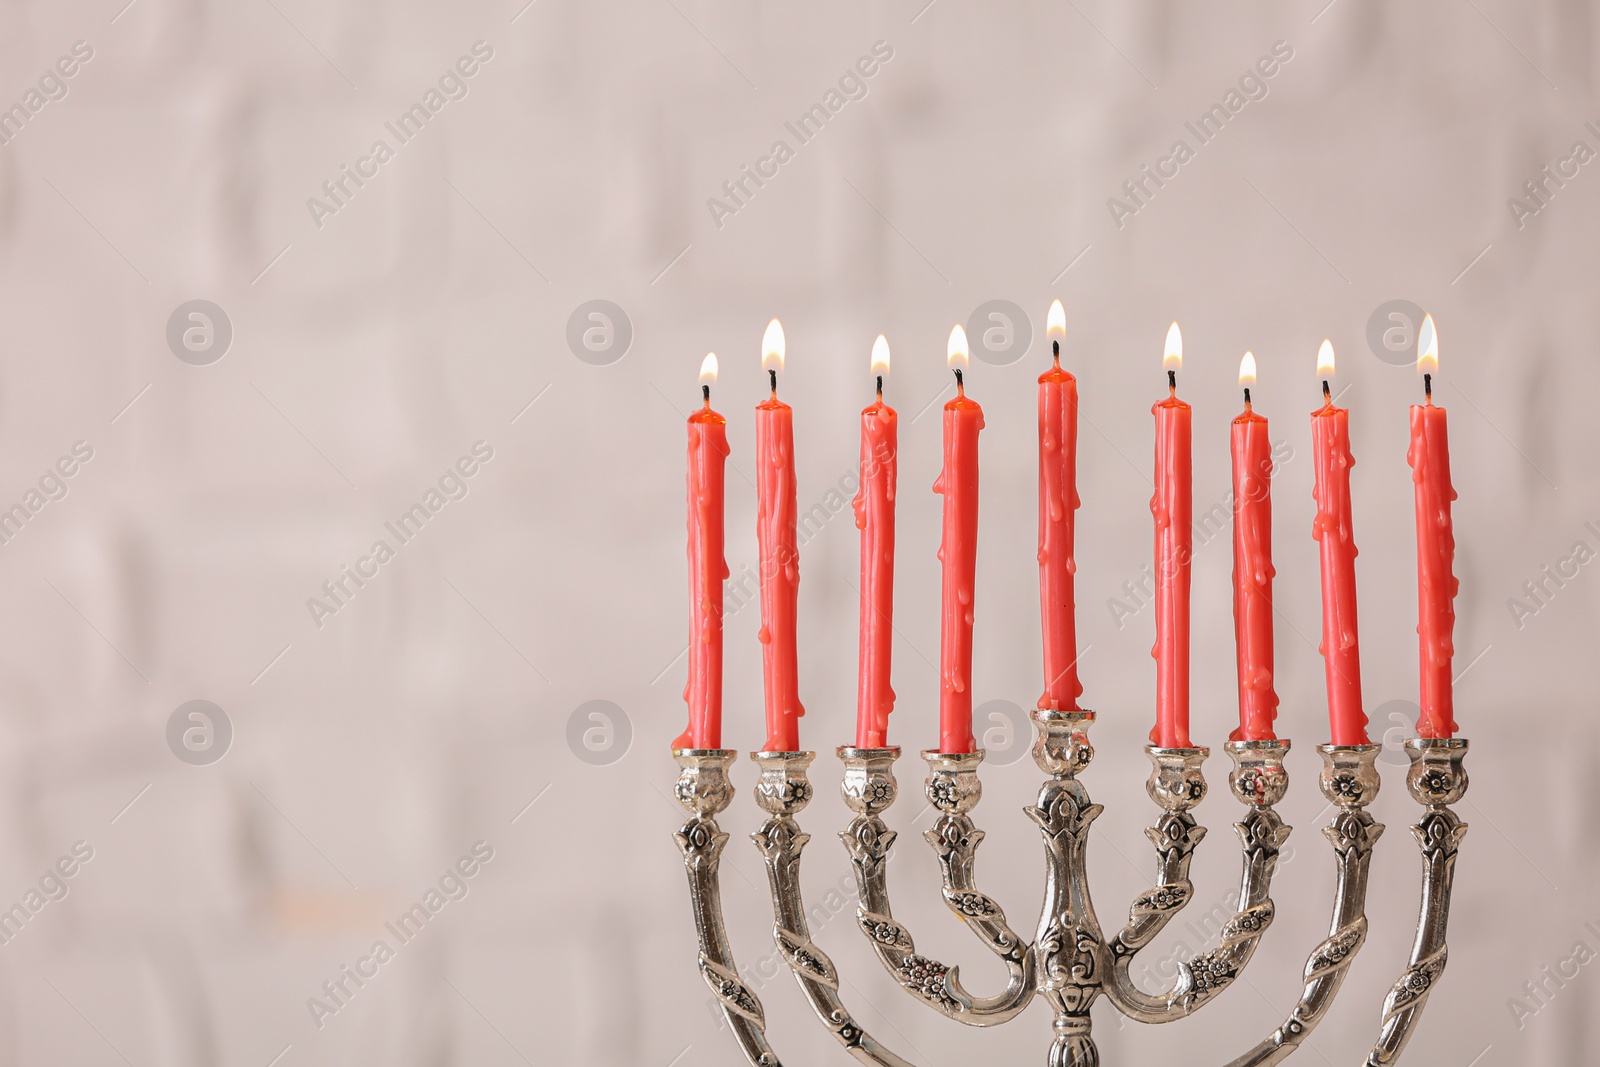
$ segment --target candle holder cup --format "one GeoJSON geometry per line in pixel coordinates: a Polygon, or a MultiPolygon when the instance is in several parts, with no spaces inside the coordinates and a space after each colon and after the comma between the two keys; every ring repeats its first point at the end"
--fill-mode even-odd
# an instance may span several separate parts
{"type": "MultiPolygon", "coordinates": [[[[840,835],[849,853],[860,894],[856,920],[885,969],[908,994],[950,1020],[982,1028],[1006,1023],[1041,996],[1055,1012],[1048,1067],[1099,1067],[1089,1011],[1099,997],[1136,1022],[1159,1023],[1185,1018],[1222,993],[1244,970],[1275,915],[1269,889],[1281,848],[1291,831],[1274,809],[1287,793],[1286,740],[1227,742],[1229,790],[1245,810],[1234,826],[1241,843],[1242,869],[1236,911],[1221,927],[1218,946],[1178,965],[1171,987],[1153,994],[1136,985],[1132,962],[1195,896],[1188,870],[1205,831],[1192,812],[1205,799],[1207,748],[1145,748],[1153,766],[1146,790],[1161,812],[1146,833],[1155,851],[1155,883],[1133,899],[1123,928],[1107,938],[1096,916],[1087,876],[1088,829],[1101,811],[1079,779],[1094,757],[1088,735],[1094,712],[1034,709],[1034,760],[1045,776],[1036,803],[1023,810],[1041,830],[1047,863],[1043,905],[1031,941],[1012,930],[998,900],[976,887],[975,852],[984,835],[970,816],[983,794],[977,770],[985,754],[924,752],[927,798],[939,815],[924,836],[937,854],[945,904],[1005,966],[1007,985],[991,996],[977,996],[963,985],[956,967],[917,953],[910,931],[893,917],[887,882],[888,857],[897,835],[882,818],[899,794],[894,769],[900,749],[840,747],[842,795],[854,818],[840,835]]],[[[1380,745],[1318,746],[1323,765],[1318,784],[1335,811],[1323,833],[1334,850],[1336,880],[1329,935],[1308,954],[1303,993],[1285,1021],[1228,1067],[1262,1067],[1283,1062],[1327,1014],[1367,933],[1365,903],[1371,854],[1384,828],[1365,810],[1378,793],[1380,745]]],[[[809,840],[794,818],[814,795],[807,774],[812,752],[757,752],[756,801],[769,817],[752,837],[765,860],[774,911],[773,940],[813,1010],[849,1055],[863,1064],[910,1067],[855,1022],[840,998],[839,972],[810,936],[799,881],[800,852],[809,840]]],[[[1423,858],[1422,900],[1412,958],[1385,1000],[1379,1034],[1364,1063],[1379,1067],[1397,1062],[1446,963],[1445,934],[1456,853],[1466,827],[1450,808],[1466,793],[1465,739],[1407,740],[1407,789],[1424,811],[1413,831],[1423,858]]],[[[751,1065],[777,1067],[779,1061],[765,1039],[762,1004],[737,973],[722,920],[716,866],[726,839],[714,820],[733,798],[727,774],[736,754],[727,750],[674,750],[681,769],[676,794],[691,816],[675,836],[684,857],[700,945],[699,968],[751,1065]]]]}

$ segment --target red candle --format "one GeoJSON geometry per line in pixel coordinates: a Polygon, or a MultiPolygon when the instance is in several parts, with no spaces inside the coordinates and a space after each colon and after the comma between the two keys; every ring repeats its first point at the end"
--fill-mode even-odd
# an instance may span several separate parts
{"type": "Polygon", "coordinates": [[[763,367],[770,375],[771,395],[756,408],[757,456],[757,509],[762,623],[758,636],[763,648],[764,697],[767,737],[763,751],[786,752],[799,751],[798,720],[805,712],[799,700],[796,637],[798,566],[792,408],[777,399],[777,373],[784,361],[784,335],[776,318],[769,325],[763,340],[763,367]]]}
{"type": "Polygon", "coordinates": [[[1054,710],[1077,711],[1082,689],[1077,671],[1074,583],[1075,567],[1074,554],[1075,512],[1080,503],[1076,485],[1076,457],[1078,398],[1076,378],[1059,366],[1059,345],[1065,331],[1065,312],[1058,299],[1049,306],[1046,335],[1052,339],[1053,366],[1038,378],[1039,475],[1038,558],[1040,569],[1041,625],[1043,644],[1044,689],[1037,706],[1054,710]]]}
{"type": "Polygon", "coordinates": [[[1276,571],[1272,562],[1270,485],[1272,464],[1267,419],[1253,412],[1250,395],[1256,376],[1254,355],[1248,352],[1242,357],[1239,376],[1245,399],[1245,410],[1232,422],[1231,435],[1234,529],[1234,598],[1240,726],[1229,736],[1232,741],[1274,740],[1278,698],[1273,685],[1274,666],[1272,580],[1276,571]]]}
{"type": "Polygon", "coordinates": [[[1182,342],[1176,322],[1169,328],[1163,365],[1168,374],[1169,396],[1152,406],[1156,423],[1155,488],[1151,506],[1155,524],[1156,617],[1157,635],[1153,653],[1157,661],[1157,719],[1150,741],[1160,748],[1189,748],[1189,636],[1192,541],[1192,427],[1190,406],[1175,396],[1176,371],[1181,368],[1182,342]]]}
{"type": "Polygon", "coordinates": [[[1333,405],[1327,379],[1334,374],[1335,362],[1332,345],[1324,339],[1318,355],[1318,375],[1323,377],[1324,406],[1311,414],[1316,512],[1312,533],[1319,546],[1322,613],[1321,652],[1324,658],[1331,743],[1335,745],[1369,744],[1362,701],[1355,574],[1356,546],[1353,539],[1350,474],[1354,461],[1349,447],[1348,410],[1333,405]]]}
{"type": "Polygon", "coordinates": [[[968,364],[966,335],[959,324],[951,331],[947,358],[956,375],[957,396],[945,405],[943,420],[943,467],[933,489],[943,495],[942,539],[938,555],[942,565],[940,672],[940,751],[946,753],[970,753],[976,748],[971,728],[972,697],[971,686],[973,607],[978,517],[978,436],[984,424],[981,406],[964,395],[963,370],[968,364]]]}
{"type": "Polygon", "coordinates": [[[890,682],[892,644],[893,578],[897,468],[897,412],[882,401],[883,377],[889,370],[889,347],[883,335],[878,336],[872,349],[871,368],[877,376],[877,401],[862,411],[861,420],[859,489],[853,503],[856,526],[861,532],[858,713],[855,745],[859,748],[877,748],[886,746],[886,729],[895,698],[890,682]]]}
{"type": "Polygon", "coordinates": [[[1421,715],[1417,726],[1423,738],[1452,738],[1458,728],[1453,718],[1452,674],[1454,599],[1459,583],[1453,575],[1454,542],[1450,503],[1457,497],[1450,479],[1446,411],[1432,403],[1432,376],[1438,365],[1437,334],[1430,314],[1419,332],[1419,368],[1424,376],[1426,403],[1410,408],[1410,445],[1407,459],[1413,470],[1417,537],[1421,715]]]}
{"type": "Polygon", "coordinates": [[[723,582],[729,575],[724,553],[724,486],[725,460],[729,453],[725,419],[710,407],[710,387],[718,374],[715,354],[706,355],[700,374],[704,407],[688,418],[688,461],[687,482],[690,615],[687,682],[684,696],[689,712],[688,729],[673,743],[677,748],[715,749],[721,747],[723,633],[723,582]]]}

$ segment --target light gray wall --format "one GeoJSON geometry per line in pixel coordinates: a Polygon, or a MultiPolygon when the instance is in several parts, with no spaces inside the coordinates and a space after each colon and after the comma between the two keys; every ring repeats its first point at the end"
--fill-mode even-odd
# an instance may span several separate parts
{"type": "MultiPolygon", "coordinates": [[[[1184,395],[1196,405],[1196,512],[1224,499],[1238,355],[1259,358],[1258,406],[1291,453],[1275,482],[1280,732],[1293,738],[1292,853],[1278,879],[1279,917],[1245,979],[1197,1019],[1152,1031],[1097,1014],[1106,1062],[1225,1061],[1273,1027],[1297,994],[1303,953],[1324,933],[1332,881],[1313,746],[1326,738],[1308,435],[1317,342],[1333,339],[1352,417],[1366,700],[1393,747],[1404,733],[1389,714],[1416,697],[1414,537],[1405,437],[1416,377],[1369,345],[1369,319],[1394,300],[1437,316],[1458,489],[1458,719],[1474,745],[1449,968],[1413,1046],[1413,1061],[1454,1067],[1593,1063],[1600,978],[1570,958],[1600,951],[1594,717],[1597,566],[1588,563],[1521,618],[1510,605],[1545,566],[1600,549],[1594,418],[1600,177],[1589,163],[1520,220],[1507,201],[1598,134],[1593,8],[1573,2],[1191,4],[570,2],[315,3],[310,0],[13,2],[0,11],[0,104],[19,103],[79,40],[93,52],[0,150],[0,506],[16,505],[78,441],[94,453],[0,550],[0,907],[18,901],[80,840],[94,855],[0,952],[0,1064],[630,1064],[736,1064],[696,973],[666,746],[684,725],[683,426],[705,351],[722,356],[718,405],[730,419],[729,564],[754,573],[753,426],[761,329],[774,314],[786,324],[803,509],[852,475],[872,337],[889,335],[902,434],[894,738],[911,753],[935,740],[938,414],[946,332],[991,299],[1025,308],[1035,339],[1016,363],[974,363],[969,390],[986,406],[974,683],[978,699],[1026,707],[1039,691],[1033,380],[1045,364],[1043,310],[1060,296],[1070,317],[1065,359],[1083,382],[1079,607],[1086,702],[1101,713],[1091,787],[1107,806],[1090,853],[1107,924],[1151,877],[1141,741],[1152,720],[1151,611],[1117,619],[1111,605],[1149,560],[1151,419],[1167,322],[1185,327],[1184,395]],[[307,1005],[480,840],[494,851],[453,901],[318,1028],[307,1005]],[[189,766],[168,749],[168,720],[191,699],[221,707],[233,734],[224,760],[189,766]],[[878,42],[893,55],[807,144],[785,129],[878,42]],[[493,454],[408,544],[385,530],[479,442],[493,454]],[[623,309],[632,344],[581,361],[567,343],[570,318],[596,298],[623,309]],[[1208,144],[1186,130],[1280,41],[1292,55],[1208,144]],[[407,144],[386,129],[480,41],[493,52],[407,144]],[[232,340],[191,352],[167,340],[175,310],[200,298],[223,310],[232,340]],[[1134,213],[1115,220],[1107,201],[1183,138],[1196,153],[1134,213]],[[396,553],[332,614],[316,620],[307,602],[383,538],[396,553]],[[706,203],[781,139],[794,155],[732,215],[706,203]],[[307,203],[382,138],[394,156],[320,211],[307,203]],[[1530,1000],[1545,965],[1578,975],[1530,1000]]],[[[1035,1062],[1049,1039],[1044,1009],[998,1032],[964,1031],[910,1002],[879,969],[848,918],[834,758],[853,731],[857,538],[842,514],[804,543],[800,608],[805,744],[819,750],[805,888],[832,918],[817,927],[861,1022],[918,1063],[1035,1062]]],[[[1368,945],[1306,1061],[1355,1062],[1408,949],[1418,879],[1399,767],[1387,762],[1368,945]]],[[[724,872],[730,927],[787,1063],[844,1063],[786,978],[760,978],[770,924],[744,764],[724,872]]],[[[997,764],[986,772],[980,876],[1019,925],[1031,925],[1042,868],[1025,804],[1038,775],[997,720],[981,719],[997,764]]],[[[1235,715],[1227,537],[1199,548],[1195,568],[1195,738],[1219,747],[1235,715]]],[[[893,884],[920,946],[986,986],[998,969],[942,909],[909,758],[893,884]]],[[[727,744],[760,744],[758,608],[728,619],[727,744]]],[[[1238,865],[1218,756],[1194,910],[1224,904],[1238,865]]],[[[1153,953],[1194,952],[1205,940],[1176,923],[1153,953]]]]}

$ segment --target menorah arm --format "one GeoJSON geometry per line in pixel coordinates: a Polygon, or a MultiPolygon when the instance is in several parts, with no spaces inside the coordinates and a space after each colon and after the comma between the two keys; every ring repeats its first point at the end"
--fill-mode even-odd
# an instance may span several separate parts
{"type": "Polygon", "coordinates": [[[927,838],[939,854],[946,903],[1002,961],[1008,972],[1007,988],[993,997],[977,997],[968,992],[959,980],[958,968],[918,954],[909,930],[894,920],[887,888],[887,859],[897,833],[888,829],[879,814],[892,804],[898,791],[892,771],[899,748],[863,749],[843,747],[838,752],[847,769],[841,788],[846,802],[857,814],[841,837],[850,852],[860,894],[858,922],[885,968],[908,992],[948,1017],[975,1027],[995,1025],[1013,1018],[1027,1006],[1035,990],[1033,956],[1028,945],[1009,928],[999,905],[973,885],[974,853],[983,836],[966,814],[982,795],[975,768],[983,753],[952,755],[925,753],[931,767],[927,788],[929,799],[942,813],[927,838]]]}
{"type": "Polygon", "coordinates": [[[1387,1067],[1397,1062],[1447,961],[1446,933],[1457,850],[1468,826],[1448,807],[1463,797],[1469,783],[1463,763],[1469,745],[1465,739],[1414,738],[1404,742],[1411,765],[1406,779],[1409,793],[1426,811],[1412,830],[1420,848],[1423,865],[1423,885],[1417,932],[1408,967],[1386,997],[1380,1035],[1366,1059],[1367,1067],[1387,1067]]]}
{"type": "Polygon", "coordinates": [[[1324,795],[1340,809],[1323,832],[1335,849],[1337,880],[1329,936],[1310,952],[1304,969],[1305,987],[1300,999],[1281,1027],[1245,1054],[1231,1061],[1227,1067],[1271,1067],[1288,1058],[1328,1012],[1350,965],[1366,937],[1365,903],[1371,855],[1384,828],[1364,809],[1378,793],[1380,781],[1374,762],[1382,746],[1372,744],[1352,746],[1319,746],[1325,764],[1319,781],[1324,795]]]}
{"type": "Polygon", "coordinates": [[[859,1062],[877,1067],[913,1067],[910,1063],[885,1048],[855,1022],[839,998],[839,975],[827,955],[811,941],[799,879],[801,852],[811,836],[801,831],[794,817],[811,800],[812,788],[805,774],[814,752],[763,752],[751,756],[762,767],[756,793],[758,803],[770,816],[752,837],[765,860],[774,908],[774,941],[813,1010],[850,1055],[859,1062]]]}
{"type": "Polygon", "coordinates": [[[720,857],[729,835],[721,831],[714,817],[730,804],[734,791],[726,772],[737,754],[731,749],[674,749],[673,754],[681,769],[675,788],[676,798],[692,815],[674,837],[684,857],[699,944],[699,971],[720,1004],[726,1020],[747,1060],[755,1067],[781,1067],[764,1035],[764,1010],[757,997],[741,982],[727,938],[722,912],[718,876],[720,857]]]}
{"type": "Polygon", "coordinates": [[[1137,987],[1130,971],[1136,955],[1193,895],[1187,876],[1191,854],[1204,832],[1188,812],[1206,793],[1201,765],[1209,753],[1205,748],[1177,749],[1146,748],[1154,766],[1147,790],[1167,812],[1148,833],[1157,850],[1160,885],[1135,899],[1127,927],[1106,945],[1112,963],[1105,977],[1105,993],[1119,1009],[1136,1020],[1149,1023],[1167,1022],[1192,1014],[1228,986],[1245,969],[1261,936],[1272,922],[1274,909],[1269,890],[1280,849],[1291,831],[1273,809],[1288,787],[1282,760],[1290,745],[1287,740],[1229,742],[1226,748],[1235,765],[1228,778],[1235,796],[1249,808],[1243,820],[1234,825],[1244,848],[1238,911],[1221,926],[1219,947],[1178,965],[1178,976],[1169,991],[1150,995],[1137,987]]]}

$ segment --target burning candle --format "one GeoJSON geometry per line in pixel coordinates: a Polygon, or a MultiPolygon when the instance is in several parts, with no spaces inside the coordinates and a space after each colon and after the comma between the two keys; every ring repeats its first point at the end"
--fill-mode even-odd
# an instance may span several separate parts
{"type": "Polygon", "coordinates": [[[957,324],[949,337],[947,360],[955,375],[957,396],[945,405],[943,417],[943,467],[933,489],[943,496],[942,538],[938,556],[942,564],[940,671],[940,751],[946,753],[971,753],[975,747],[971,729],[972,696],[971,687],[973,608],[978,517],[978,436],[984,424],[981,406],[964,395],[963,373],[968,364],[968,344],[963,328],[957,324]]]}
{"type": "Polygon", "coordinates": [[[1454,542],[1450,503],[1457,497],[1450,479],[1446,411],[1432,403],[1432,378],[1438,367],[1438,345],[1435,324],[1429,314],[1420,328],[1418,368],[1423,377],[1426,402],[1410,408],[1410,446],[1406,457],[1413,470],[1417,540],[1421,716],[1417,728],[1423,738],[1452,738],[1458,728],[1453,717],[1452,672],[1454,610],[1453,601],[1459,584],[1453,575],[1454,542]]]}
{"type": "Polygon", "coordinates": [[[1043,649],[1044,689],[1037,706],[1053,710],[1076,711],[1082,690],[1077,671],[1074,582],[1076,567],[1074,557],[1075,512],[1080,503],[1076,485],[1076,458],[1078,398],[1076,378],[1060,366],[1060,344],[1065,332],[1065,314],[1058,299],[1048,308],[1046,337],[1051,338],[1053,365],[1038,378],[1039,484],[1038,545],[1043,649]]]}
{"type": "Polygon", "coordinates": [[[1191,748],[1188,724],[1189,700],[1189,636],[1192,541],[1192,423],[1190,406],[1176,397],[1176,374],[1182,364],[1182,340],[1178,326],[1174,321],[1167,335],[1163,364],[1167,374],[1169,396],[1152,406],[1156,424],[1155,459],[1155,490],[1151,503],[1155,526],[1156,616],[1157,634],[1153,654],[1157,662],[1157,719],[1150,741],[1160,748],[1191,748]]]}
{"type": "Polygon", "coordinates": [[[1239,381],[1244,393],[1244,410],[1231,424],[1234,530],[1234,598],[1240,726],[1229,736],[1232,741],[1273,740],[1278,701],[1273,682],[1274,667],[1272,581],[1275,571],[1272,561],[1270,484],[1272,465],[1267,419],[1252,410],[1251,391],[1257,377],[1254,355],[1247,351],[1241,359],[1239,381]]]}
{"type": "Polygon", "coordinates": [[[687,681],[684,696],[689,712],[688,728],[673,744],[677,748],[712,749],[721,748],[723,633],[723,581],[730,576],[724,553],[724,473],[728,449],[725,419],[711,408],[710,391],[717,375],[717,358],[712,352],[702,362],[700,378],[704,407],[688,418],[688,467],[687,471],[688,557],[690,584],[690,614],[687,681]]]}
{"type": "Polygon", "coordinates": [[[763,648],[764,703],[768,737],[762,751],[798,752],[798,719],[805,713],[799,699],[796,636],[798,557],[796,534],[796,488],[794,466],[792,409],[777,398],[777,376],[784,363],[785,340],[781,324],[775,319],[768,324],[763,340],[762,366],[769,376],[771,395],[756,407],[757,461],[757,526],[762,624],[758,636],[763,648]]]}
{"type": "Polygon", "coordinates": [[[1318,353],[1317,370],[1323,381],[1324,406],[1311,414],[1316,512],[1312,533],[1319,546],[1322,611],[1321,652],[1324,658],[1331,743],[1335,745],[1369,744],[1362,702],[1355,575],[1356,546],[1353,539],[1350,474],[1354,461],[1349,448],[1348,411],[1333,404],[1329,380],[1335,372],[1335,357],[1331,344],[1324,339],[1318,353]]]}
{"type": "Polygon", "coordinates": [[[897,412],[883,402],[883,377],[889,373],[890,354],[887,340],[881,333],[873,344],[870,369],[876,376],[876,401],[861,412],[859,488],[853,502],[856,527],[861,531],[858,713],[855,745],[859,748],[885,747],[887,724],[895,700],[890,678],[892,646],[893,578],[897,468],[897,412]]]}

